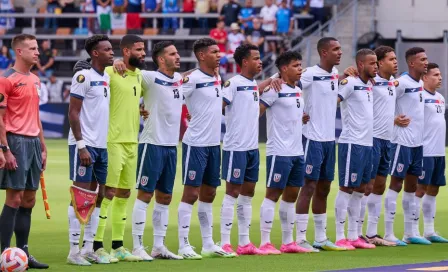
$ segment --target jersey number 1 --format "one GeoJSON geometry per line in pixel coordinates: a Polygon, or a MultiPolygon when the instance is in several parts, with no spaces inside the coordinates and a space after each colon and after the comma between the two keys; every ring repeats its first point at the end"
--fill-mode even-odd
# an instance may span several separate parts
{"type": "Polygon", "coordinates": [[[134,96],[136,96],[136,90],[137,92],[136,87],[135,85],[133,88],[134,92],[134,96]]]}

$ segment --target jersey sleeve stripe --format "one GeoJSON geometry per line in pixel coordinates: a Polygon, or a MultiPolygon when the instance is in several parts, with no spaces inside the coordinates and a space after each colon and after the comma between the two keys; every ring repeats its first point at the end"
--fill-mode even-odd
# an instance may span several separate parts
{"type": "Polygon", "coordinates": [[[270,106],[270,105],[261,99],[260,98],[260,103],[262,103],[265,107],[269,108],[270,106]]]}
{"type": "Polygon", "coordinates": [[[342,100],[340,101],[344,101],[344,97],[340,94],[338,94],[338,97],[342,100]]]}
{"type": "Polygon", "coordinates": [[[223,97],[223,101],[228,105],[232,104],[231,103],[227,98],[223,97]]]}
{"type": "Polygon", "coordinates": [[[71,93],[70,92],[70,96],[73,97],[83,100],[85,98],[82,96],[77,94],[71,93]]]}

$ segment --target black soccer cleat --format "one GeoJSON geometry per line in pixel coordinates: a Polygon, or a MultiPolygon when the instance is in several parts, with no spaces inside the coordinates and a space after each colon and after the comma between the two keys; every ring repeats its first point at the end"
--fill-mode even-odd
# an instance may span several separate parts
{"type": "Polygon", "coordinates": [[[49,267],[49,265],[42,263],[41,263],[35,259],[31,254],[28,259],[28,268],[31,269],[48,269],[49,267]]]}

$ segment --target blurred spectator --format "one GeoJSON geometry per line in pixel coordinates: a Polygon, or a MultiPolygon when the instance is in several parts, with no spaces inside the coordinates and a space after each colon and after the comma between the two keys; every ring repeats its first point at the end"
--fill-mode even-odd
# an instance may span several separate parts
{"type": "Polygon", "coordinates": [[[224,5],[221,10],[220,14],[220,18],[225,20],[225,25],[229,27],[232,23],[237,22],[238,22],[238,17],[240,13],[241,7],[240,5],[233,0],[229,0],[229,2],[224,5]]]}
{"type": "MultiPolygon", "coordinates": [[[[163,13],[178,13],[180,10],[177,3],[177,0],[164,0],[163,7],[163,13]]],[[[174,30],[178,29],[178,17],[174,16],[169,18],[164,18],[163,23],[163,30],[174,29],[174,30]]]]}
{"type": "MultiPolygon", "coordinates": [[[[74,0],[62,0],[58,3],[60,3],[62,9],[62,13],[80,13],[81,11],[77,2],[76,4],[74,0]]],[[[79,18],[65,18],[62,20],[59,19],[57,23],[58,27],[66,27],[73,28],[73,26],[78,26],[79,18]]],[[[66,42],[72,42],[67,40],[66,42]]]]}
{"type": "MultiPolygon", "coordinates": [[[[270,36],[274,35],[276,16],[277,10],[278,12],[278,8],[277,6],[273,4],[273,0],[267,0],[265,1],[266,5],[261,9],[260,16],[262,19],[262,28],[266,35],[266,36],[270,36]]],[[[276,45],[275,41],[271,41],[267,44],[269,44],[269,51],[273,53],[273,59],[277,58],[276,57],[275,52],[276,54],[276,45]]]]}
{"type": "Polygon", "coordinates": [[[252,22],[253,23],[253,27],[252,29],[248,29],[246,33],[246,39],[247,43],[252,44],[256,46],[258,46],[260,53],[261,58],[265,57],[264,56],[264,50],[265,34],[261,27],[261,23],[260,19],[256,18],[254,18],[252,22]]]}
{"type": "Polygon", "coordinates": [[[112,7],[113,13],[122,13],[126,12],[126,11],[128,4],[128,0],[112,0],[112,7]]]}
{"type": "Polygon", "coordinates": [[[0,74],[5,70],[9,69],[13,64],[13,60],[8,48],[6,46],[2,46],[1,48],[0,59],[0,74]]]}
{"type": "Polygon", "coordinates": [[[127,9],[126,9],[128,13],[141,13],[142,11],[142,1],[140,0],[125,0],[128,2],[127,9]]]}
{"type": "Polygon", "coordinates": [[[276,33],[282,38],[281,41],[280,52],[278,53],[281,53],[289,49],[290,41],[291,33],[292,35],[294,21],[293,20],[293,14],[291,10],[287,6],[287,0],[282,0],[281,5],[278,10],[276,14],[275,29],[276,33]]]}
{"type": "Polygon", "coordinates": [[[232,23],[230,29],[232,30],[231,31],[228,35],[228,45],[229,43],[228,49],[229,47],[228,53],[233,55],[233,54],[238,46],[240,46],[245,40],[245,39],[244,35],[240,32],[240,28],[238,24],[239,23],[232,23]]]}
{"type": "Polygon", "coordinates": [[[37,68],[39,69],[39,75],[42,77],[46,77],[48,78],[52,76],[53,72],[54,58],[52,50],[50,47],[50,43],[49,40],[43,40],[41,44],[40,52],[39,61],[37,64],[37,68]]]}
{"type": "MultiPolygon", "coordinates": [[[[59,9],[59,4],[57,0],[47,0],[47,6],[46,10],[48,14],[55,14],[57,13],[56,10],[59,9]]],[[[45,18],[44,24],[44,28],[48,29],[52,28],[55,29],[58,27],[57,22],[57,18],[55,17],[51,18],[45,18]]]]}
{"type": "MultiPolygon", "coordinates": [[[[195,1],[193,0],[183,0],[183,4],[182,11],[184,13],[194,13],[194,9],[195,1]]],[[[192,28],[193,26],[193,18],[184,18],[184,27],[187,28],[192,28]]]]}
{"type": "Polygon", "coordinates": [[[97,8],[96,6],[97,15],[100,16],[102,14],[107,14],[111,13],[111,0],[96,0],[97,2],[97,8]]]}
{"type": "MultiPolygon", "coordinates": [[[[81,5],[81,9],[83,13],[92,13],[90,14],[96,13],[96,0],[85,0],[85,2],[81,5]]],[[[85,18],[84,23],[87,22],[87,28],[89,29],[90,33],[95,33],[95,22],[96,22],[95,18],[85,18]]]]}
{"type": "MultiPolygon", "coordinates": [[[[209,10],[209,14],[218,14],[218,0],[210,0],[209,3],[210,7],[209,10]]],[[[219,19],[219,17],[217,18],[208,18],[208,24],[211,25],[216,25],[219,19]]]]}
{"type": "MultiPolygon", "coordinates": [[[[13,0],[0,0],[0,13],[14,13],[14,4],[13,0]]],[[[15,27],[15,18],[10,18],[0,17],[0,28],[2,28],[11,29],[15,27]]]]}
{"type": "Polygon", "coordinates": [[[292,7],[291,7],[294,13],[302,13],[304,10],[307,4],[307,0],[292,0],[292,7]]]}
{"type": "Polygon", "coordinates": [[[323,24],[324,20],[324,0],[307,0],[307,10],[309,10],[309,13],[314,16],[314,21],[320,21],[321,24],[323,24]]]}
{"type": "MultiPolygon", "coordinates": [[[[210,0],[196,0],[195,10],[195,14],[201,15],[202,14],[208,14],[210,10],[210,0]]],[[[202,29],[208,29],[208,19],[206,18],[198,18],[199,26],[202,29]]]]}
{"type": "Polygon", "coordinates": [[[225,28],[225,24],[223,20],[219,20],[217,24],[217,28],[211,30],[210,35],[210,37],[214,39],[217,43],[220,50],[220,52],[224,53],[226,52],[227,34],[224,28],[225,28]]]}
{"type": "Polygon", "coordinates": [[[53,74],[49,79],[46,85],[46,86],[48,90],[48,99],[50,103],[63,103],[62,94],[63,81],[59,79],[57,79],[53,74]]]}
{"type": "Polygon", "coordinates": [[[241,24],[241,26],[243,30],[250,29],[254,26],[252,26],[252,21],[255,15],[255,10],[252,5],[252,0],[246,0],[246,5],[245,7],[241,9],[239,16],[239,20],[241,24]]]}
{"type": "Polygon", "coordinates": [[[143,12],[150,13],[156,13],[160,12],[161,8],[161,0],[141,0],[142,2],[142,8],[143,12]]]}

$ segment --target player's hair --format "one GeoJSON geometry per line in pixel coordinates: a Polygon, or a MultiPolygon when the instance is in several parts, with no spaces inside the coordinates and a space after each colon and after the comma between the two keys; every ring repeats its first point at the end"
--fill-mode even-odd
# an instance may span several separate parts
{"type": "Polygon", "coordinates": [[[356,62],[364,60],[365,56],[372,55],[376,55],[375,52],[370,49],[363,48],[363,49],[358,50],[356,54],[356,62]]]}
{"type": "Polygon", "coordinates": [[[174,45],[175,44],[171,41],[162,41],[157,43],[153,46],[152,53],[152,58],[154,63],[158,66],[158,62],[157,58],[163,53],[164,49],[170,46],[174,45]]]}
{"type": "Polygon", "coordinates": [[[329,44],[332,41],[339,41],[336,38],[332,37],[324,37],[319,40],[317,44],[317,50],[320,55],[321,50],[325,49],[329,44]]]}
{"type": "Polygon", "coordinates": [[[236,63],[241,67],[242,67],[243,60],[248,58],[250,55],[252,50],[257,51],[259,51],[259,48],[257,46],[250,44],[244,44],[237,47],[234,53],[234,58],[236,63]]]}
{"type": "Polygon", "coordinates": [[[430,70],[439,68],[439,65],[435,63],[429,63],[427,69],[427,73],[431,72],[430,71],[430,70]]]}
{"type": "Polygon", "coordinates": [[[408,49],[405,54],[405,58],[407,62],[409,58],[414,56],[420,53],[426,52],[424,51],[426,50],[420,47],[413,47],[409,49],[408,49]]]}
{"type": "Polygon", "coordinates": [[[279,55],[275,62],[276,67],[280,70],[281,70],[281,67],[288,65],[293,61],[299,60],[300,62],[302,59],[302,57],[300,53],[296,51],[287,51],[279,55]]]}
{"type": "Polygon", "coordinates": [[[15,50],[18,45],[23,42],[27,40],[36,40],[36,37],[34,35],[26,34],[20,34],[13,37],[11,45],[12,49],[15,50]]]}
{"type": "Polygon", "coordinates": [[[122,51],[125,47],[126,48],[130,49],[136,43],[140,42],[144,42],[144,40],[140,37],[136,35],[132,34],[127,34],[121,39],[119,47],[122,51]]]}
{"type": "Polygon", "coordinates": [[[387,54],[391,52],[395,52],[393,48],[388,46],[379,46],[379,47],[374,50],[376,51],[374,51],[377,56],[377,60],[379,61],[385,58],[387,54]]]}
{"type": "Polygon", "coordinates": [[[216,41],[210,38],[202,38],[194,42],[193,47],[193,51],[196,56],[201,51],[208,48],[209,47],[215,45],[217,45],[216,41]]]}
{"type": "Polygon", "coordinates": [[[99,35],[94,35],[88,38],[85,42],[85,49],[90,56],[92,52],[100,42],[105,41],[110,41],[107,35],[97,34],[99,35]]]}

